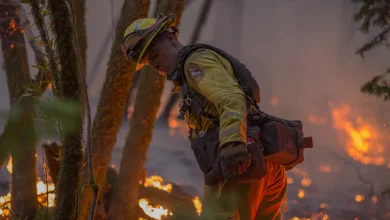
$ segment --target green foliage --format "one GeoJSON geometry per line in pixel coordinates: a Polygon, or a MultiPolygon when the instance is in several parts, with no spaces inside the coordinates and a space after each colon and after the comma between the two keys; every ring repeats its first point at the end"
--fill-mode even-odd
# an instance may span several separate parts
{"type": "Polygon", "coordinates": [[[56,100],[44,99],[36,102],[36,107],[37,109],[35,118],[36,128],[36,132],[39,137],[45,138],[49,138],[58,137],[63,143],[63,137],[68,133],[72,133],[78,130],[79,125],[76,119],[81,113],[81,108],[79,102],[75,101],[65,100],[56,100]]]}
{"type": "MultiPolygon", "coordinates": [[[[74,101],[64,100],[50,99],[46,97],[40,98],[33,98],[29,106],[33,106],[32,111],[35,128],[35,132],[38,139],[42,139],[59,138],[62,142],[64,134],[75,131],[79,126],[74,119],[76,116],[80,115],[81,109],[79,103],[74,101]]],[[[22,122],[26,110],[24,105],[16,105],[11,107],[10,114],[0,111],[0,117],[4,118],[8,116],[8,122],[12,124],[10,134],[18,134],[23,127],[28,125],[22,122]]],[[[14,139],[18,139],[18,135],[7,136],[7,140],[3,140],[12,144],[14,139]]],[[[28,97],[28,94],[24,95],[28,97]]]]}
{"type": "MultiPolygon", "coordinates": [[[[377,47],[381,46],[385,46],[389,49],[390,27],[390,0],[350,0],[354,3],[359,5],[359,10],[354,14],[354,18],[356,22],[360,23],[360,30],[363,34],[367,34],[374,31],[379,31],[373,37],[355,52],[364,58],[364,53],[369,51],[377,47]]],[[[387,82],[385,76],[390,73],[390,67],[385,73],[374,77],[369,81],[362,86],[360,91],[367,94],[373,95],[386,101],[390,101],[390,87],[387,82]]]]}
{"type": "Polygon", "coordinates": [[[364,52],[366,52],[372,49],[377,46],[383,45],[390,46],[388,41],[390,32],[390,28],[389,24],[390,20],[390,0],[351,0],[354,4],[359,4],[359,9],[354,15],[355,21],[360,23],[360,31],[365,34],[367,34],[374,29],[376,28],[380,31],[371,40],[365,43],[362,47],[357,50],[357,53],[363,56],[364,52]]]}
{"type": "Polygon", "coordinates": [[[385,78],[386,74],[382,74],[384,75],[375,76],[369,81],[364,84],[361,88],[361,92],[376,96],[376,97],[381,98],[385,101],[390,101],[390,87],[386,79],[385,78]]]}
{"type": "Polygon", "coordinates": [[[46,207],[40,203],[39,202],[37,213],[34,219],[35,220],[49,220],[54,219],[54,210],[55,209],[46,207]]]}

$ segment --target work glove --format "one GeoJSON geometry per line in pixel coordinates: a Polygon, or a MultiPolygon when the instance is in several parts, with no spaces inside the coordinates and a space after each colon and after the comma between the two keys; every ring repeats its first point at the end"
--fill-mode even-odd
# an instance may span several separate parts
{"type": "Polygon", "coordinates": [[[249,154],[245,143],[239,142],[232,142],[225,144],[222,146],[221,153],[221,161],[222,169],[224,172],[225,177],[226,177],[225,172],[228,172],[233,174],[241,174],[245,172],[247,168],[251,165],[251,155],[249,154]]]}
{"type": "Polygon", "coordinates": [[[265,115],[264,114],[264,113],[257,109],[252,109],[249,111],[248,112],[247,116],[248,120],[248,124],[251,125],[259,125],[263,119],[265,115]]]}

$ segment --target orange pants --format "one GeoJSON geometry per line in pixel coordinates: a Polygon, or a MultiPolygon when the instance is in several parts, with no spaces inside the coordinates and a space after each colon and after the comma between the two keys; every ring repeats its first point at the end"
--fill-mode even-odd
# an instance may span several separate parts
{"type": "Polygon", "coordinates": [[[282,211],[281,209],[284,202],[286,202],[286,188],[287,184],[285,168],[281,165],[266,161],[267,173],[261,180],[251,183],[240,184],[223,181],[224,182],[211,186],[205,186],[204,196],[203,201],[201,219],[208,220],[225,220],[229,219],[238,220],[278,220],[282,219],[282,211]]]}

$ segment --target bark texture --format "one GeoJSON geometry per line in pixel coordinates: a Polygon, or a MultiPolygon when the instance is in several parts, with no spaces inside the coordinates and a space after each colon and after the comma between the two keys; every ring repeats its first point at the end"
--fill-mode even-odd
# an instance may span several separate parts
{"type": "Polygon", "coordinates": [[[81,63],[83,68],[82,70],[84,75],[86,76],[87,64],[87,50],[88,46],[87,41],[86,23],[85,19],[86,9],[86,4],[85,0],[73,0],[73,7],[75,16],[74,21],[75,19],[75,27],[77,35],[77,40],[79,48],[79,51],[81,59],[81,63]]]}
{"type": "MultiPolygon", "coordinates": [[[[81,113],[72,120],[78,125],[76,129],[63,134],[63,145],[61,153],[61,163],[56,188],[56,196],[55,219],[77,219],[78,204],[81,179],[81,170],[83,159],[83,125],[82,114],[81,113]]],[[[80,78],[81,76],[81,65],[79,61],[79,55],[76,49],[77,47],[74,36],[75,36],[73,25],[70,13],[70,7],[66,0],[49,0],[48,5],[51,12],[51,21],[53,25],[53,31],[56,37],[56,49],[61,67],[60,76],[60,98],[71,100],[80,104],[81,88],[80,78]]]]}
{"type": "Polygon", "coordinates": [[[44,148],[45,156],[47,161],[47,165],[49,169],[49,173],[51,177],[53,183],[57,183],[57,180],[58,174],[60,170],[60,163],[59,158],[61,149],[61,145],[60,145],[55,142],[53,143],[46,143],[42,145],[43,150],[44,148]]]}
{"type": "MultiPolygon", "coordinates": [[[[123,38],[123,34],[127,27],[135,20],[142,17],[147,17],[150,2],[147,0],[125,0],[122,7],[120,18],[117,25],[115,33],[115,38],[112,47],[106,73],[106,79],[101,92],[101,97],[97,109],[93,124],[92,133],[93,145],[93,155],[94,171],[96,182],[99,186],[104,186],[107,169],[111,158],[111,154],[116,142],[116,137],[120,127],[123,112],[125,108],[126,99],[132,84],[133,77],[135,72],[135,65],[126,59],[120,49],[120,44],[123,38]]],[[[83,179],[84,179],[85,190],[81,202],[81,213],[87,213],[91,203],[92,195],[92,191],[88,183],[88,176],[86,171],[83,179]]],[[[83,215],[78,219],[87,219],[87,215],[83,215]]]]}
{"type": "Polygon", "coordinates": [[[7,157],[9,151],[12,156],[12,183],[11,192],[12,196],[11,207],[12,218],[33,219],[36,213],[38,205],[36,183],[36,164],[35,151],[36,139],[33,122],[34,108],[32,96],[22,96],[26,91],[25,86],[31,84],[31,80],[28,65],[27,55],[25,46],[24,33],[16,6],[12,1],[6,0],[0,0],[0,28],[1,44],[4,60],[4,67],[6,74],[11,106],[10,117],[0,138],[0,146],[1,152],[0,163],[3,163],[3,156],[7,157]]]}
{"type": "MultiPolygon", "coordinates": [[[[121,161],[119,175],[114,190],[111,209],[109,216],[109,220],[130,219],[138,219],[137,208],[138,204],[139,182],[142,178],[146,156],[152,136],[156,115],[160,105],[160,101],[164,86],[165,78],[148,66],[141,70],[139,87],[134,105],[135,109],[133,115],[132,120],[130,120],[130,130],[127,136],[121,161]]],[[[163,13],[165,14],[174,13],[178,16],[177,25],[179,25],[181,14],[184,7],[184,0],[162,0],[158,8],[158,13],[163,13]]]]}

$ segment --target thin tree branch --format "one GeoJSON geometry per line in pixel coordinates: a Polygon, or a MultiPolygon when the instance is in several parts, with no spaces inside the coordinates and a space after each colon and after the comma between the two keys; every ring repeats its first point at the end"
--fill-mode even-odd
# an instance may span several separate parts
{"type": "MultiPolygon", "coordinates": [[[[91,111],[88,94],[88,87],[86,83],[86,76],[83,72],[82,60],[80,55],[80,51],[77,33],[75,29],[75,24],[71,18],[73,26],[74,32],[74,37],[76,44],[77,53],[79,61],[81,73],[80,77],[83,87],[82,91],[84,98],[85,102],[84,103],[86,108],[87,114],[87,148],[86,146],[87,154],[87,159],[89,175],[89,183],[93,191],[93,196],[92,203],[90,207],[89,215],[88,219],[93,220],[94,218],[97,201],[98,197],[99,187],[95,180],[93,169],[92,150],[92,126],[91,111]]],[[[71,7],[68,2],[66,2],[68,6],[69,13],[74,17],[73,10],[71,10],[71,7]]]]}
{"type": "Polygon", "coordinates": [[[54,84],[58,91],[59,87],[59,73],[57,67],[58,63],[57,63],[55,58],[55,54],[49,43],[49,39],[47,29],[46,31],[46,26],[44,22],[43,16],[41,12],[40,5],[40,0],[31,0],[31,11],[35,21],[35,23],[37,26],[42,40],[45,46],[45,50],[47,54],[49,60],[49,64],[50,70],[54,79],[54,84]]]}
{"type": "MultiPolygon", "coordinates": [[[[25,10],[20,1],[21,0],[14,0],[19,13],[20,19],[22,24],[24,28],[24,33],[35,55],[35,60],[37,64],[37,65],[42,66],[46,63],[45,56],[41,46],[38,43],[31,28],[30,21],[29,21],[25,10]]],[[[50,83],[51,80],[52,82],[53,77],[50,71],[46,71],[41,69],[39,69],[38,74],[35,80],[35,81],[40,83],[40,90],[41,94],[40,95],[45,91],[47,87],[50,83]]]]}

